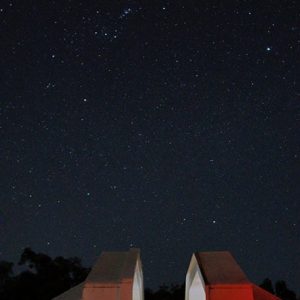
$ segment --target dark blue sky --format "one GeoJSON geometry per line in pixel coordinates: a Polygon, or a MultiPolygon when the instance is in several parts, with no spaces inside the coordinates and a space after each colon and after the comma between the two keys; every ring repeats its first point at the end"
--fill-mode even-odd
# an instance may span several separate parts
{"type": "Polygon", "coordinates": [[[103,250],[125,250],[132,246],[141,248],[146,286],[155,287],[162,283],[183,282],[192,251],[230,250],[252,281],[259,283],[266,277],[285,280],[295,290],[300,280],[299,256],[300,252],[299,217],[299,131],[299,63],[299,1],[293,1],[231,1],[226,4],[210,1],[2,1],[0,8],[0,68],[0,259],[16,261],[25,246],[50,255],[79,256],[89,266],[103,250]]]}

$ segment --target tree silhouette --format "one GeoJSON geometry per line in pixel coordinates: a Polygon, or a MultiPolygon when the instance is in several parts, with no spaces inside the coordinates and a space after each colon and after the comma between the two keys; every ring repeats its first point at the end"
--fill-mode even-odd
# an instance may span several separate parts
{"type": "Polygon", "coordinates": [[[0,261],[0,299],[4,299],[4,297],[7,293],[7,288],[9,284],[12,279],[13,271],[13,263],[2,261],[0,261]]]}
{"type": "Polygon", "coordinates": [[[273,294],[274,294],[274,290],[272,282],[269,278],[265,278],[261,284],[260,283],[260,287],[273,294]]]}
{"type": "Polygon", "coordinates": [[[286,284],[285,281],[280,280],[282,281],[276,281],[275,287],[276,295],[283,300],[297,300],[295,292],[292,291],[288,289],[286,284]]]}
{"type": "Polygon", "coordinates": [[[171,288],[166,285],[164,285],[160,286],[158,290],[154,292],[152,290],[148,289],[145,290],[145,300],[184,300],[185,290],[185,285],[183,284],[181,285],[171,285],[171,288]]]}
{"type": "MultiPolygon", "coordinates": [[[[19,274],[13,275],[13,268],[14,264],[10,262],[0,261],[0,300],[49,300],[62,293],[74,286],[84,281],[90,269],[84,268],[81,263],[80,259],[76,257],[66,259],[60,256],[53,259],[47,255],[42,253],[35,253],[31,248],[26,248],[21,255],[19,265],[23,266],[25,270],[19,274]]],[[[184,300],[185,294],[185,284],[180,285],[170,285],[172,286],[162,285],[158,290],[154,291],[145,288],[145,300],[184,300]]],[[[293,291],[289,290],[285,282],[281,280],[276,282],[275,287],[275,294],[283,300],[297,300],[296,295],[293,291]]],[[[271,280],[267,278],[259,285],[264,289],[274,294],[274,288],[271,280]]]]}
{"type": "Polygon", "coordinates": [[[4,261],[0,261],[0,286],[4,284],[13,274],[13,265],[15,264],[8,262],[4,261]]]}
{"type": "MultiPolygon", "coordinates": [[[[275,293],[274,290],[273,285],[271,280],[268,278],[266,278],[259,286],[271,293],[274,294],[283,300],[297,300],[296,293],[288,289],[286,284],[285,281],[281,280],[276,282],[275,287],[275,293]]],[[[300,300],[300,298],[297,299],[300,300]]]]}
{"type": "Polygon", "coordinates": [[[77,257],[66,259],[62,257],[57,257],[53,259],[47,255],[42,253],[37,253],[29,248],[25,248],[20,258],[19,265],[25,266],[25,271],[11,278],[13,264],[4,262],[0,263],[0,273],[2,286],[0,282],[0,300],[13,300],[17,299],[28,300],[49,300],[57,295],[78,284],[84,280],[90,270],[81,266],[81,260],[77,257]]]}

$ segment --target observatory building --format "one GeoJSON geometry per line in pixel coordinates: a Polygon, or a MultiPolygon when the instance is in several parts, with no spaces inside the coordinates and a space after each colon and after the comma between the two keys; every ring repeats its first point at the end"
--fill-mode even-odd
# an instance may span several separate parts
{"type": "Polygon", "coordinates": [[[189,266],[186,277],[186,281],[185,300],[266,300],[280,300],[279,298],[257,286],[251,283],[230,253],[226,251],[220,252],[198,252],[193,254],[189,266]]]}
{"type": "Polygon", "coordinates": [[[126,252],[103,252],[84,282],[74,287],[52,300],[112,300],[144,300],[143,275],[139,249],[131,249],[126,252]]]}

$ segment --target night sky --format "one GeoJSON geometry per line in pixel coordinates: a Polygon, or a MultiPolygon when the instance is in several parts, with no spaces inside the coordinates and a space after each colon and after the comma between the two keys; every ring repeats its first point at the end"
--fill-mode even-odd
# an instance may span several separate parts
{"type": "Polygon", "coordinates": [[[251,281],[259,283],[266,277],[285,280],[290,288],[299,292],[300,270],[299,187],[299,99],[300,1],[72,1],[21,1],[1,1],[0,14],[0,260],[17,261],[25,246],[52,256],[80,256],[85,266],[90,266],[103,250],[126,250],[130,247],[141,247],[145,286],[155,288],[161,283],[183,282],[193,251],[230,250],[251,281]]]}

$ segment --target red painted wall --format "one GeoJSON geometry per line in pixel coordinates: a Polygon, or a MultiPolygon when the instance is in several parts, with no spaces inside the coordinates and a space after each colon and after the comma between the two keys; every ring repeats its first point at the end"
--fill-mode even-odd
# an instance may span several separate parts
{"type": "Polygon", "coordinates": [[[215,286],[209,286],[208,290],[208,294],[207,300],[254,300],[252,286],[250,285],[219,285],[215,286]]]}

